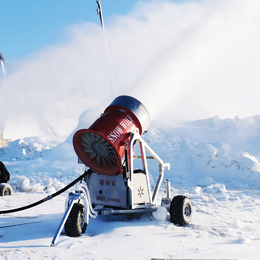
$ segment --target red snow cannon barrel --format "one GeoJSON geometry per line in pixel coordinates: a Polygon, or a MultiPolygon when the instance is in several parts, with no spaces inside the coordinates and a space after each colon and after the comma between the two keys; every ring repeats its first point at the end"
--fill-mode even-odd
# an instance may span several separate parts
{"type": "Polygon", "coordinates": [[[129,139],[131,133],[135,132],[138,128],[139,133],[142,134],[147,130],[150,123],[150,117],[148,111],[142,103],[136,99],[130,96],[119,96],[107,107],[102,115],[87,129],[82,129],[76,132],[73,137],[73,143],[76,154],[83,163],[97,173],[108,175],[114,175],[119,173],[121,168],[121,159],[124,154],[125,144],[129,139]]]}

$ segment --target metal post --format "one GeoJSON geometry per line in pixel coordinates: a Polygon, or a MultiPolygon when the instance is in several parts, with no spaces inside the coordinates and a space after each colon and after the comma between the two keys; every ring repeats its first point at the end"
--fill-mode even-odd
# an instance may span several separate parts
{"type": "Polygon", "coordinates": [[[102,10],[101,5],[101,1],[99,1],[97,0],[98,9],[97,10],[97,14],[99,15],[101,24],[101,26],[104,30],[104,24],[102,10]]]}
{"type": "Polygon", "coordinates": [[[4,75],[5,75],[4,62],[5,60],[2,54],[0,52],[0,61],[3,74],[4,75]]]}
{"type": "Polygon", "coordinates": [[[166,198],[169,199],[171,198],[170,188],[171,186],[170,187],[170,183],[169,179],[165,179],[165,184],[166,198]]]}
{"type": "Polygon", "coordinates": [[[111,93],[113,93],[113,86],[112,75],[110,67],[110,63],[108,51],[108,46],[106,37],[105,33],[104,22],[102,10],[101,3],[102,2],[97,0],[98,9],[97,10],[97,14],[99,15],[102,29],[103,31],[104,40],[105,44],[105,49],[107,57],[107,64],[109,77],[111,93]]]}
{"type": "Polygon", "coordinates": [[[53,247],[55,246],[56,242],[58,239],[62,230],[67,219],[70,213],[74,203],[74,201],[79,199],[80,197],[80,193],[76,194],[77,193],[70,193],[69,195],[70,201],[67,209],[66,210],[64,215],[56,232],[53,238],[51,245],[53,247]]]}

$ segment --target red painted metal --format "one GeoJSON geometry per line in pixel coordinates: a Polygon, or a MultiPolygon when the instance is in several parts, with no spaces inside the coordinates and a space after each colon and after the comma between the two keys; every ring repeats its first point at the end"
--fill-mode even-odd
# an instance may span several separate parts
{"type": "MultiPolygon", "coordinates": [[[[131,133],[138,130],[140,134],[145,130],[134,112],[127,108],[119,105],[112,104],[114,105],[107,107],[103,114],[87,129],[81,129],[74,134],[73,143],[75,151],[81,161],[87,166],[98,173],[108,175],[114,175],[121,172],[122,161],[122,157],[124,157],[125,146],[128,142],[131,133]]],[[[134,98],[128,97],[132,99],[134,98]]]]}

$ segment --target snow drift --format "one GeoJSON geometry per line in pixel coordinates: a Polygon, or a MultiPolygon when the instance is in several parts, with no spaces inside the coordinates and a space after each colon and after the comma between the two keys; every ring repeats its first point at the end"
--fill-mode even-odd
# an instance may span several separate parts
{"type": "MultiPolygon", "coordinates": [[[[13,142],[0,149],[0,157],[11,173],[10,183],[14,190],[14,195],[0,199],[0,208],[14,208],[32,202],[63,187],[84,171],[84,167],[79,165],[71,143],[73,134],[77,129],[89,127],[115,97],[122,94],[134,96],[147,107],[152,116],[152,124],[144,138],[155,152],[166,162],[171,163],[171,170],[165,173],[172,185],[172,194],[184,194],[189,196],[194,206],[194,220],[187,228],[176,227],[166,221],[163,210],[154,215],[151,222],[149,217],[125,222],[106,222],[98,219],[92,221],[84,236],[74,239],[62,236],[58,247],[51,251],[46,247],[55,231],[64,210],[65,193],[51,204],[12,216],[0,216],[0,222],[7,227],[22,219],[28,224],[34,217],[43,222],[19,227],[15,235],[7,228],[0,229],[0,254],[12,259],[25,258],[32,254],[49,260],[61,253],[64,260],[73,257],[89,259],[148,259],[153,257],[168,258],[226,258],[255,259],[259,248],[259,238],[260,136],[260,113],[258,104],[259,88],[259,34],[260,20],[259,16],[260,2],[256,0],[210,0],[195,2],[146,2],[137,4],[127,16],[112,18],[106,25],[114,92],[110,93],[102,34],[99,27],[88,23],[72,27],[69,33],[71,40],[61,45],[46,48],[42,53],[34,54],[5,79],[1,79],[0,126],[5,129],[5,138],[13,138],[13,142]],[[134,245],[135,250],[129,250],[129,245],[134,245]]],[[[149,167],[151,178],[156,178],[158,169],[153,164],[149,167]]]]}

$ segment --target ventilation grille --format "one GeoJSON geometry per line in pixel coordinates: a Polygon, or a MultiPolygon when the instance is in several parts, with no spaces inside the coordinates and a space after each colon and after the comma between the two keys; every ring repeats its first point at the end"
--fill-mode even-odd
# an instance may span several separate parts
{"type": "Polygon", "coordinates": [[[88,162],[88,166],[101,173],[107,173],[118,169],[120,166],[117,154],[113,147],[110,143],[100,136],[94,133],[90,132],[85,132],[82,136],[82,145],[86,154],[88,162]]]}

